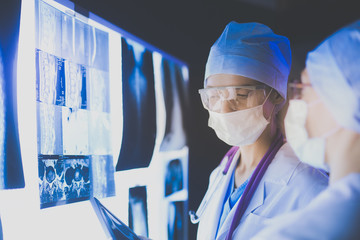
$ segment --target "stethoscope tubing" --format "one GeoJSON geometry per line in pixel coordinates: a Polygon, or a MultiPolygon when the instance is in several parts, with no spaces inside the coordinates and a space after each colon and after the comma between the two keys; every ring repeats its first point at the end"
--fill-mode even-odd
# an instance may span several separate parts
{"type": "Polygon", "coordinates": [[[238,205],[231,223],[229,231],[227,235],[226,240],[230,240],[233,233],[239,224],[256,190],[266,171],[268,167],[277,153],[279,149],[280,149],[284,142],[282,133],[279,131],[275,137],[275,141],[270,145],[269,150],[265,154],[262,159],[259,163],[251,177],[246,187],[238,205]]]}
{"type": "Polygon", "coordinates": [[[227,160],[227,161],[223,170],[224,171],[218,171],[217,175],[215,176],[216,182],[212,185],[211,189],[208,190],[198,208],[196,212],[196,213],[193,211],[189,211],[189,213],[190,219],[193,224],[195,224],[199,222],[202,215],[206,208],[209,201],[218,188],[220,184],[224,178],[226,176],[233,161],[234,157],[239,149],[239,147],[235,146],[234,146],[227,152],[221,162],[225,160],[227,160]]]}

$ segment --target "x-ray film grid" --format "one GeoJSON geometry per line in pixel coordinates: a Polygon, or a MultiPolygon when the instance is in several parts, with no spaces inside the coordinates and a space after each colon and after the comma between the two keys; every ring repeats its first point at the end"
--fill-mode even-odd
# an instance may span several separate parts
{"type": "Polygon", "coordinates": [[[36,72],[37,122],[38,130],[38,154],[40,203],[42,208],[79,201],[86,200],[91,196],[106,197],[115,195],[114,170],[111,145],[109,86],[109,34],[57,9],[40,0],[37,3],[37,25],[36,72]]]}

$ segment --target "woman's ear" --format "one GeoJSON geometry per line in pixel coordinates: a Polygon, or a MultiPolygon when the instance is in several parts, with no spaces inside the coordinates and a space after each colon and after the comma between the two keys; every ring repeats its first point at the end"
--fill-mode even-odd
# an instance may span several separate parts
{"type": "Polygon", "coordinates": [[[270,98],[271,96],[271,100],[275,105],[280,104],[284,101],[284,98],[276,91],[272,91],[270,98]]]}

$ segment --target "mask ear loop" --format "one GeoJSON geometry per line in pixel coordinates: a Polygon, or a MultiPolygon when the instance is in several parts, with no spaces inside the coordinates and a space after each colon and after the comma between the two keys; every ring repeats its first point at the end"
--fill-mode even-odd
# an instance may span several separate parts
{"type": "Polygon", "coordinates": [[[309,103],[307,103],[308,108],[309,108],[318,104],[321,102],[321,99],[318,99],[309,103]]]}
{"type": "MultiPolygon", "coordinates": [[[[270,96],[273,89],[272,87],[271,89],[263,104],[262,105],[264,109],[264,107],[268,102],[268,100],[270,96]]],[[[276,104],[274,104],[272,109],[270,113],[269,114],[268,118],[267,119],[265,118],[268,122],[269,121],[275,109],[276,104]]]]}
{"type": "Polygon", "coordinates": [[[320,138],[326,139],[339,131],[341,128],[342,127],[338,126],[337,127],[323,134],[320,138]]]}

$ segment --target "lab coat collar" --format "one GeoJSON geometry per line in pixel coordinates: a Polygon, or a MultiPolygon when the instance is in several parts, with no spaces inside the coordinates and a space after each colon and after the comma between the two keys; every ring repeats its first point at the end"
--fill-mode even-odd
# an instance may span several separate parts
{"type": "Polygon", "coordinates": [[[287,185],[300,162],[295,156],[295,155],[288,143],[285,143],[280,149],[269,166],[258,186],[256,191],[251,200],[248,207],[243,216],[243,219],[248,215],[253,212],[264,203],[266,196],[270,194],[269,190],[265,187],[271,185],[272,191],[275,189],[279,189],[284,186],[287,185]]]}
{"type": "MultiPolygon", "coordinates": [[[[271,190],[273,191],[287,185],[296,168],[300,162],[295,156],[293,151],[287,142],[280,149],[269,166],[258,186],[242,218],[242,221],[251,213],[264,204],[265,197],[271,193],[266,191],[266,186],[272,184],[271,190]]],[[[226,235],[229,229],[237,207],[240,201],[238,201],[231,210],[228,215],[222,226],[219,230],[217,239],[223,239],[226,235]]],[[[222,199],[225,198],[223,194],[222,199]]]]}

